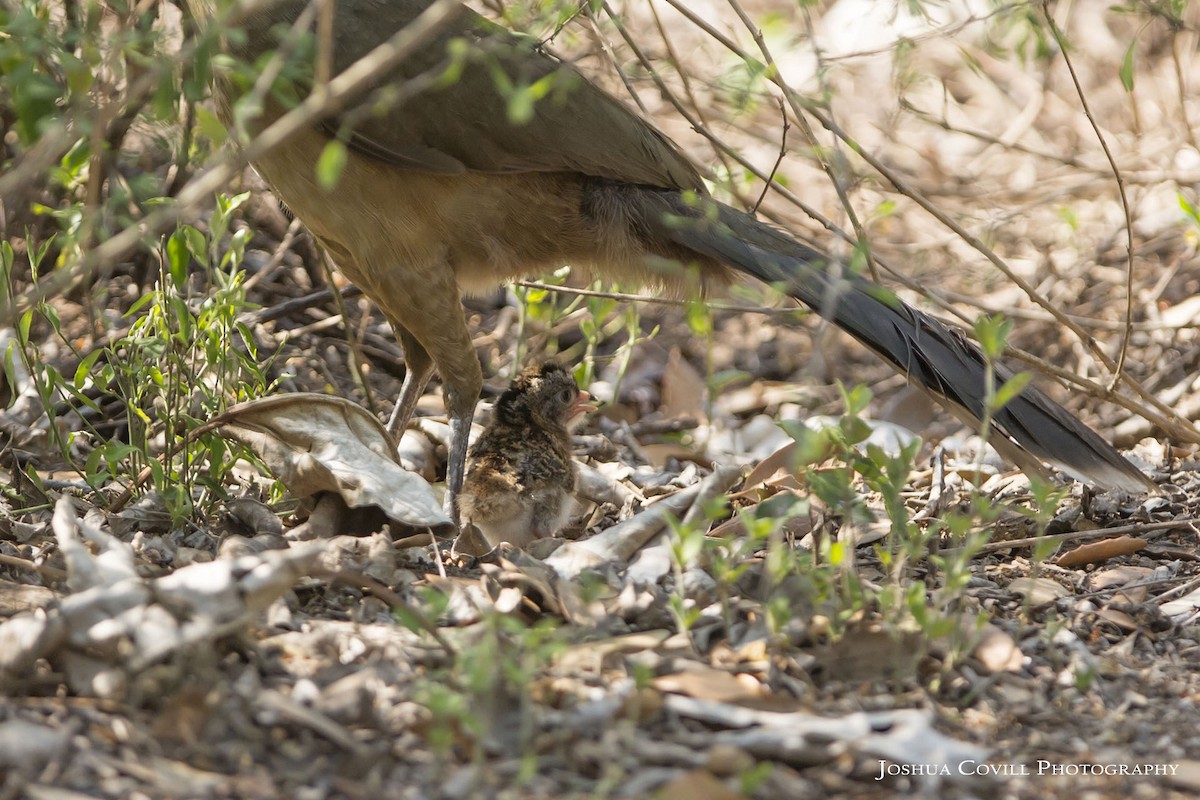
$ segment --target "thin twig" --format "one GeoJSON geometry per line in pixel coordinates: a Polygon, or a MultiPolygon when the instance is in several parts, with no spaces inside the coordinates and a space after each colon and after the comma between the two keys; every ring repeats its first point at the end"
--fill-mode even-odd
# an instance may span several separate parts
{"type": "MultiPolygon", "coordinates": [[[[1198,520],[1189,519],[1150,523],[1139,523],[1087,531],[1077,531],[1046,535],[1003,541],[991,542],[976,548],[971,548],[971,552],[976,556],[1004,550],[1031,547],[1047,542],[1057,542],[1061,543],[1094,539],[1116,538],[1123,535],[1145,533],[1156,531],[1168,531],[1174,528],[1196,532],[1198,520]]],[[[965,551],[963,546],[940,551],[942,555],[955,554],[965,551]]]]}
{"type": "MultiPolygon", "coordinates": [[[[829,179],[855,234],[855,246],[865,257],[867,268],[873,279],[878,281],[879,277],[872,257],[867,234],[851,202],[844,183],[838,176],[829,160],[822,155],[824,149],[808,121],[803,108],[796,100],[799,95],[786,82],[767,45],[761,30],[753,21],[737,0],[726,0],[752,36],[762,55],[772,80],[782,91],[785,99],[790,105],[801,131],[807,140],[817,163],[829,179]]],[[[814,41],[813,50],[818,62],[818,68],[822,63],[822,56],[814,41]]],[[[806,14],[806,20],[809,24],[810,34],[812,29],[811,20],[806,14]]],[[[835,148],[839,143],[835,139],[835,148]]]]}
{"type": "Polygon", "coordinates": [[[28,560],[0,553],[0,564],[36,572],[43,577],[55,581],[63,581],[67,579],[68,575],[67,571],[46,565],[42,565],[28,560]]]}
{"type": "MultiPolygon", "coordinates": [[[[348,313],[344,295],[338,292],[333,292],[333,299],[343,323],[343,329],[344,337],[350,349],[350,359],[354,377],[364,395],[365,402],[372,414],[378,416],[379,410],[376,405],[373,392],[363,370],[363,365],[366,360],[360,345],[360,340],[355,330],[348,313]]],[[[322,250],[322,262],[327,284],[332,286],[334,282],[333,268],[327,254],[322,250]]]]}
{"type": "Polygon", "coordinates": [[[328,302],[337,294],[344,300],[352,299],[361,295],[363,290],[356,285],[351,284],[340,290],[329,288],[312,292],[306,295],[290,299],[272,306],[248,313],[244,320],[253,323],[262,323],[279,319],[289,316],[298,311],[318,306],[328,302]]]}
{"type": "MultiPolygon", "coordinates": [[[[779,100],[782,126],[780,132],[778,153],[767,180],[763,182],[763,188],[758,198],[750,208],[751,213],[757,214],[761,206],[767,197],[788,151],[787,142],[787,136],[790,126],[783,100],[779,100]]],[[[833,177],[831,171],[829,177],[833,177]]]]}
{"type": "Polygon", "coordinates": [[[1113,375],[1107,390],[1113,392],[1122,380],[1132,330],[1134,283],[1134,248],[1132,215],[1121,171],[1092,112],[1070,56],[1068,46],[1062,33],[1050,12],[1047,0],[1042,0],[1042,12],[1070,75],[1083,111],[1096,136],[1114,175],[1125,220],[1127,248],[1125,329],[1122,336],[1117,363],[1112,367],[1113,375]]]}

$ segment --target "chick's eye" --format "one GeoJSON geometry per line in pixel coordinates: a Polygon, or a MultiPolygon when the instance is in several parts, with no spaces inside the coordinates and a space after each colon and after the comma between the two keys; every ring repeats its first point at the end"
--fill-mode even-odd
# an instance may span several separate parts
{"type": "Polygon", "coordinates": [[[568,389],[564,389],[560,394],[560,398],[562,402],[567,403],[571,402],[573,398],[573,392],[568,389]]]}

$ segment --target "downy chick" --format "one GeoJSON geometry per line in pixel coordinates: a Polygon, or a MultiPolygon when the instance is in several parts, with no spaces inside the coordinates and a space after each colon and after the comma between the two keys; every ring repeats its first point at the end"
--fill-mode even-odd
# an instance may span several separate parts
{"type": "Polygon", "coordinates": [[[521,548],[558,532],[566,521],[579,472],[571,456],[570,431],[593,407],[588,405],[589,395],[578,388],[569,370],[556,363],[551,362],[523,370],[496,402],[492,420],[469,452],[465,480],[459,500],[463,523],[473,523],[493,547],[504,541],[521,548]]]}

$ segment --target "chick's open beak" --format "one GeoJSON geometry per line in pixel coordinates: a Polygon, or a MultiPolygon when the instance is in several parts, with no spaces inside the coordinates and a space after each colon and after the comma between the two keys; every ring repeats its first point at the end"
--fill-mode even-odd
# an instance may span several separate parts
{"type": "Polygon", "coordinates": [[[590,396],[588,392],[580,390],[576,398],[566,411],[566,419],[568,427],[571,428],[583,421],[584,415],[597,410],[597,406],[590,404],[590,396]]]}

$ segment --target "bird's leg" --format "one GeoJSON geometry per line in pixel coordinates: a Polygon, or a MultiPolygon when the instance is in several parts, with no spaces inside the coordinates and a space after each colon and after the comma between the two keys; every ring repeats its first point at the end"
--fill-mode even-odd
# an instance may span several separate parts
{"type": "Polygon", "coordinates": [[[459,513],[456,500],[462,489],[470,431],[473,418],[473,406],[471,411],[458,414],[451,412],[450,417],[451,436],[448,453],[447,476],[447,490],[444,509],[457,526],[459,522],[459,513]]]}
{"type": "Polygon", "coordinates": [[[404,355],[406,371],[401,390],[387,425],[388,432],[398,440],[412,417],[417,403],[424,391],[434,371],[434,363],[429,354],[416,338],[398,323],[393,322],[393,327],[400,341],[404,355]]]}
{"type": "Polygon", "coordinates": [[[471,421],[482,386],[482,373],[462,310],[459,289],[453,271],[446,265],[435,262],[426,269],[413,269],[407,279],[376,283],[372,298],[393,324],[401,340],[410,371],[406,377],[392,422],[396,426],[410,416],[432,368],[436,368],[441,378],[445,403],[451,429],[447,472],[445,509],[454,522],[458,523],[457,497],[462,486],[471,421]]]}
{"type": "Polygon", "coordinates": [[[462,487],[472,419],[482,386],[482,372],[470,341],[464,318],[460,313],[452,317],[458,325],[442,325],[447,328],[460,329],[453,332],[450,337],[438,337],[424,343],[438,365],[451,432],[448,454],[445,509],[456,525],[460,522],[456,499],[462,487]],[[460,332],[462,338],[461,343],[451,336],[460,332]],[[455,347],[443,347],[449,341],[455,341],[455,347]]]}

